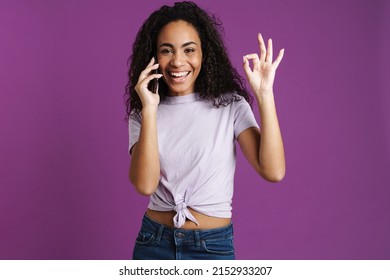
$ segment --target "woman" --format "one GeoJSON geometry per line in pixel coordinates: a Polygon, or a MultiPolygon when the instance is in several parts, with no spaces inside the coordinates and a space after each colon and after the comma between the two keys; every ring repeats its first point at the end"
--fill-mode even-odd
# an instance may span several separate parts
{"type": "Polygon", "coordinates": [[[243,67],[258,104],[261,122],[261,133],[249,104],[251,98],[243,85],[242,79],[231,64],[221,37],[221,23],[191,2],[178,2],[172,7],[164,6],[150,15],[138,32],[130,59],[129,81],[127,87],[127,113],[129,124],[131,164],[129,174],[130,180],[140,194],[151,196],[133,252],[133,259],[234,259],[233,228],[231,221],[231,207],[235,161],[235,139],[239,143],[244,155],[261,177],[268,181],[276,182],[283,179],[285,172],[284,150],[276,112],[273,91],[275,72],[285,53],[282,49],[274,62],[272,56],[272,40],[268,41],[267,49],[259,33],[260,56],[252,53],[243,57],[243,67]]]}

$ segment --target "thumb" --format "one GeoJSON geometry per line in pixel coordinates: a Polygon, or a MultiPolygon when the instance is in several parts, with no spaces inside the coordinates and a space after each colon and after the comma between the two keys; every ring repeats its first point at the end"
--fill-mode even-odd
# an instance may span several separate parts
{"type": "Polygon", "coordinates": [[[245,72],[247,77],[248,77],[252,74],[252,70],[250,68],[249,62],[247,58],[244,55],[243,57],[243,64],[244,72],[245,72]]]}

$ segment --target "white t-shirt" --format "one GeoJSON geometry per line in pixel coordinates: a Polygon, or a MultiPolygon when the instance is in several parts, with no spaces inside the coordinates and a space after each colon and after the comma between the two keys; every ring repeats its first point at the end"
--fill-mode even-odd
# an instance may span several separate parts
{"type": "MultiPolygon", "coordinates": [[[[198,212],[209,216],[225,218],[231,217],[234,176],[236,159],[235,145],[234,141],[241,132],[250,127],[259,127],[248,103],[243,97],[238,101],[234,101],[228,105],[217,108],[209,101],[200,99],[197,93],[187,95],[168,97],[161,101],[158,107],[157,122],[158,145],[161,173],[158,189],[150,196],[149,209],[160,211],[176,211],[174,222],[175,227],[181,227],[187,218],[198,223],[186,207],[189,207],[198,212]]],[[[129,124],[129,150],[138,141],[141,123],[140,115],[131,114],[129,124]]]]}

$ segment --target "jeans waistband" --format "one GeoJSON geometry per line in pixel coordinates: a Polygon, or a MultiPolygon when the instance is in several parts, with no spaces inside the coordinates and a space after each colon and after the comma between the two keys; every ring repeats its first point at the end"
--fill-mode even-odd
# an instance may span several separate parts
{"type": "Polygon", "coordinates": [[[200,247],[200,242],[203,240],[222,238],[233,238],[233,225],[231,222],[228,226],[212,229],[191,230],[176,228],[169,227],[159,223],[157,221],[150,219],[145,213],[142,223],[142,229],[151,231],[155,234],[156,238],[155,239],[158,243],[162,238],[172,240],[182,243],[188,241],[195,241],[200,247]]]}

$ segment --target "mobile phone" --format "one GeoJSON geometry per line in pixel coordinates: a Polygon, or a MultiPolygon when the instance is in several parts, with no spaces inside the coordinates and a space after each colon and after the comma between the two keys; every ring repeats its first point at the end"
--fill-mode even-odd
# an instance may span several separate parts
{"type": "MultiPolygon", "coordinates": [[[[151,82],[152,86],[151,84],[151,91],[156,94],[158,94],[159,84],[158,79],[153,79],[151,82]]],[[[154,70],[154,74],[158,74],[158,70],[156,70],[158,69],[154,70]]]]}
{"type": "MultiPolygon", "coordinates": [[[[158,94],[159,84],[158,79],[153,79],[151,82],[151,89],[150,89],[152,93],[158,94]]],[[[153,71],[153,74],[158,74],[158,69],[157,69],[153,71]]],[[[157,58],[158,57],[154,56],[154,62],[157,63],[157,58]]]]}

